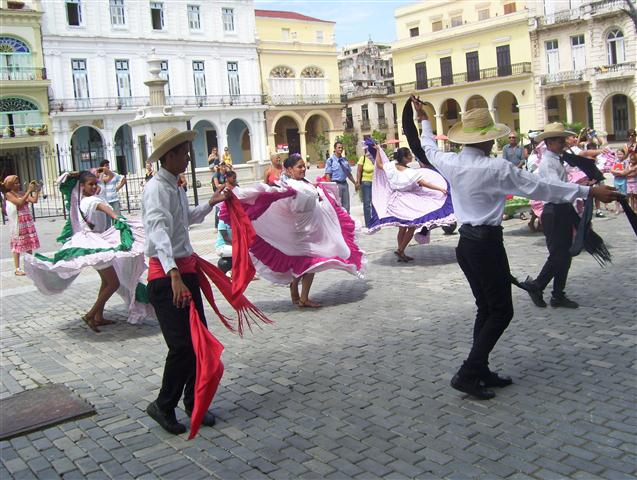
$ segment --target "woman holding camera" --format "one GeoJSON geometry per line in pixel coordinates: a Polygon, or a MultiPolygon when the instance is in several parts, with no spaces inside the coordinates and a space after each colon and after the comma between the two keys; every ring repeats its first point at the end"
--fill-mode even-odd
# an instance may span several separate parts
{"type": "Polygon", "coordinates": [[[14,274],[17,276],[24,276],[25,272],[20,268],[20,254],[25,252],[30,253],[34,250],[40,247],[39,239],[36,231],[34,222],[29,208],[29,204],[34,204],[38,202],[40,190],[35,182],[29,183],[26,192],[21,192],[19,177],[15,175],[11,175],[6,177],[2,185],[5,191],[5,197],[7,201],[6,208],[10,226],[10,244],[14,262],[15,269],[14,274]]]}

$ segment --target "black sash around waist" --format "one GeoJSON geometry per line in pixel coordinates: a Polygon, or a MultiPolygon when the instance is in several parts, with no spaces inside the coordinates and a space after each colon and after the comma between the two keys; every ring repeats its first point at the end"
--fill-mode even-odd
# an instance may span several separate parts
{"type": "Polygon", "coordinates": [[[496,241],[503,242],[503,226],[480,225],[478,226],[473,226],[469,224],[463,224],[458,231],[462,238],[473,241],[496,241]]]}

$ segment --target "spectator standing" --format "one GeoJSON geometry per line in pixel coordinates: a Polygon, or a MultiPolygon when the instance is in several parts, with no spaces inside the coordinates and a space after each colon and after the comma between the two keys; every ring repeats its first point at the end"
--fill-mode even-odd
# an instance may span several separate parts
{"type": "Polygon", "coordinates": [[[10,245],[15,267],[14,275],[19,276],[25,276],[24,272],[20,267],[20,254],[26,252],[31,254],[33,250],[38,249],[40,245],[34,222],[29,208],[30,204],[38,203],[39,191],[34,183],[30,183],[25,192],[20,192],[20,181],[18,176],[14,175],[9,175],[4,181],[2,185],[5,192],[7,213],[10,229],[10,245]]]}
{"type": "Polygon", "coordinates": [[[339,194],[341,205],[349,214],[350,210],[350,205],[349,188],[347,182],[347,178],[354,184],[357,191],[359,187],[352,174],[352,169],[348,162],[347,158],[343,156],[343,144],[337,141],[334,145],[334,154],[328,160],[325,169],[325,176],[327,180],[338,184],[339,194]]]}
{"type": "Polygon", "coordinates": [[[503,147],[503,158],[511,163],[515,166],[519,168],[523,168],[525,161],[528,156],[526,150],[520,144],[519,146],[517,136],[514,132],[511,132],[508,137],[509,143],[503,147]]]}
{"type": "Polygon", "coordinates": [[[126,177],[115,172],[110,169],[110,163],[107,159],[100,162],[100,168],[98,168],[99,180],[101,184],[101,194],[106,201],[117,216],[121,214],[121,205],[119,201],[118,192],[123,188],[126,183],[126,177]]]}
{"type": "Polygon", "coordinates": [[[365,222],[365,226],[368,228],[371,220],[372,206],[372,185],[375,166],[373,161],[369,158],[367,153],[366,153],[360,157],[357,164],[357,182],[360,187],[362,194],[363,210],[365,222]]]}

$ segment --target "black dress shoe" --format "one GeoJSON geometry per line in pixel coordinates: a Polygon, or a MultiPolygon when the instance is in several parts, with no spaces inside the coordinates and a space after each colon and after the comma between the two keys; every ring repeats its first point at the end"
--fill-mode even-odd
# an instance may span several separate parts
{"type": "Polygon", "coordinates": [[[532,277],[528,277],[525,281],[519,283],[519,287],[524,290],[528,293],[533,303],[538,307],[542,308],[546,308],[547,305],[543,298],[543,292],[531,278],[532,277]]]}
{"type": "MultiPolygon", "coordinates": [[[[213,427],[215,425],[216,421],[215,415],[208,411],[206,411],[202,420],[202,425],[209,427],[213,427]]],[[[192,416],[192,411],[188,410],[184,410],[190,419],[192,416]]]]}
{"type": "Polygon", "coordinates": [[[160,410],[155,401],[153,401],[148,406],[146,410],[149,416],[155,420],[163,429],[172,434],[176,435],[185,433],[187,430],[186,426],[177,421],[174,412],[167,413],[160,410]]]}
{"type": "Polygon", "coordinates": [[[489,374],[480,378],[485,387],[490,388],[496,387],[500,388],[508,386],[512,384],[513,382],[511,378],[507,376],[501,376],[495,372],[489,372],[489,374]]]}
{"type": "Polygon", "coordinates": [[[579,307],[579,304],[576,302],[571,300],[564,296],[560,297],[552,297],[550,301],[550,305],[555,308],[566,308],[575,309],[579,307]]]}
{"type": "Polygon", "coordinates": [[[455,374],[450,383],[452,388],[475,397],[481,400],[485,400],[494,398],[495,394],[493,391],[486,389],[483,382],[477,377],[462,377],[458,374],[455,374]]]}

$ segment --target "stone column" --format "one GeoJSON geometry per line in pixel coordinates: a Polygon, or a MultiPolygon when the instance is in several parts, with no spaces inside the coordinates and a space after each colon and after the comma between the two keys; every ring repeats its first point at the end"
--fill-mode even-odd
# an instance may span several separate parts
{"type": "Polygon", "coordinates": [[[307,153],[306,136],[306,131],[299,131],[300,147],[300,154],[305,161],[307,153]]]}
{"type": "MultiPolygon", "coordinates": [[[[441,136],[444,132],[443,119],[444,115],[440,114],[436,114],[435,116],[436,120],[436,134],[441,136]]],[[[444,150],[444,141],[442,140],[438,140],[438,146],[440,150],[444,150]]]]}
{"type": "Polygon", "coordinates": [[[563,97],[565,101],[566,107],[566,122],[568,123],[572,123],[573,119],[572,99],[570,94],[564,94],[563,97]]]}

